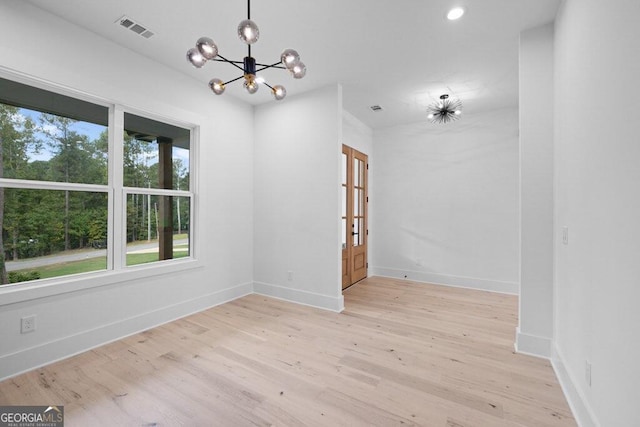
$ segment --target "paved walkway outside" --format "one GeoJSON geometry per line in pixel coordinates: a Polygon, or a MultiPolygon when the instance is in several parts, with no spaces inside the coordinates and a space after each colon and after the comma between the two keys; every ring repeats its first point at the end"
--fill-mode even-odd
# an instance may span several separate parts
{"type": "MultiPolygon", "coordinates": [[[[30,269],[45,266],[68,262],[78,261],[91,258],[106,257],[107,253],[106,249],[88,249],[84,250],[77,250],[70,253],[13,261],[7,261],[5,265],[8,272],[25,269],[30,269]]],[[[128,253],[141,253],[158,251],[158,242],[139,244],[128,247],[128,253]]],[[[181,245],[189,243],[187,239],[174,240],[174,245],[181,245]]]]}

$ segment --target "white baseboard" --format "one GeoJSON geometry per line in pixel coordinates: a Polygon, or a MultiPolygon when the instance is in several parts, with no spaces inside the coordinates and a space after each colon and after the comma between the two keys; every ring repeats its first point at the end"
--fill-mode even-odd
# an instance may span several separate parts
{"type": "Polygon", "coordinates": [[[591,407],[580,391],[571,375],[567,369],[562,354],[555,344],[552,346],[551,363],[561,386],[570,408],[577,422],[580,427],[600,427],[601,424],[598,422],[591,407]]]}
{"type": "Polygon", "coordinates": [[[459,287],[482,290],[517,295],[519,294],[519,284],[515,282],[507,282],[476,278],[449,275],[409,270],[403,270],[387,267],[369,266],[369,276],[381,276],[435,284],[448,286],[459,287]]]}
{"type": "Polygon", "coordinates": [[[13,353],[7,354],[0,357],[0,381],[78,354],[97,347],[198,312],[224,303],[252,293],[252,283],[246,283],[222,290],[190,300],[145,313],[73,335],[61,338],[13,353]]]}
{"type": "Polygon", "coordinates": [[[542,337],[534,335],[522,333],[518,326],[516,329],[516,340],[514,345],[516,352],[533,356],[549,359],[551,356],[551,350],[552,342],[550,338],[542,337]]]}
{"type": "Polygon", "coordinates": [[[338,298],[314,293],[302,290],[289,288],[262,282],[254,282],[253,287],[254,293],[266,296],[284,300],[291,302],[336,312],[340,312],[344,310],[344,298],[341,294],[338,298]]]}

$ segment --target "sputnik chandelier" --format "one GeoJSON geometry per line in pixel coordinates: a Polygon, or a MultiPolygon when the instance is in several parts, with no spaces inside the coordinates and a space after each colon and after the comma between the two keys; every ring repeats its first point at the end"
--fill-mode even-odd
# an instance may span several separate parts
{"type": "Polygon", "coordinates": [[[207,61],[215,61],[228,63],[242,71],[244,75],[225,82],[217,78],[210,79],[209,88],[217,95],[224,93],[227,84],[243,79],[243,84],[248,93],[252,94],[258,91],[259,82],[270,88],[275,100],[282,100],[286,95],[286,89],[280,85],[271,86],[261,78],[256,76],[257,73],[269,68],[287,69],[296,80],[304,77],[306,73],[306,68],[298,53],[292,49],[285,49],[281,54],[280,61],[270,64],[257,63],[251,52],[251,45],[257,42],[259,37],[259,28],[251,19],[250,12],[250,0],[247,0],[247,19],[240,22],[237,29],[239,38],[248,45],[248,55],[241,61],[229,60],[220,55],[217,46],[211,38],[202,37],[197,40],[195,48],[189,49],[186,55],[188,62],[197,68],[203,67],[207,61]]]}
{"type": "Polygon", "coordinates": [[[458,119],[461,115],[462,103],[459,99],[449,98],[449,94],[444,94],[440,96],[440,101],[433,103],[427,108],[428,114],[427,118],[434,123],[447,123],[458,119]]]}

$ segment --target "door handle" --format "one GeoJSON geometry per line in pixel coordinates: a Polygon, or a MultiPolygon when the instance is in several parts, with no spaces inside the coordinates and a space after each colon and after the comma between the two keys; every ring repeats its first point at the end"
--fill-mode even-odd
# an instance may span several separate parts
{"type": "Polygon", "coordinates": [[[360,233],[352,232],[352,236],[357,235],[360,233]]]}

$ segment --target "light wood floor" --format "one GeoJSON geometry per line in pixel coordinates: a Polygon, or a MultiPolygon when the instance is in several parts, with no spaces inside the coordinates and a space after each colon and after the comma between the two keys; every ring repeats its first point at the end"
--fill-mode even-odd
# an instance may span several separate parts
{"type": "Polygon", "coordinates": [[[250,425],[315,426],[493,426],[576,426],[549,362],[514,353],[513,345],[517,316],[517,297],[505,295],[371,277],[345,291],[346,310],[339,314],[252,295],[136,335],[0,383],[0,404],[65,405],[66,426],[246,426],[250,425]]]}

